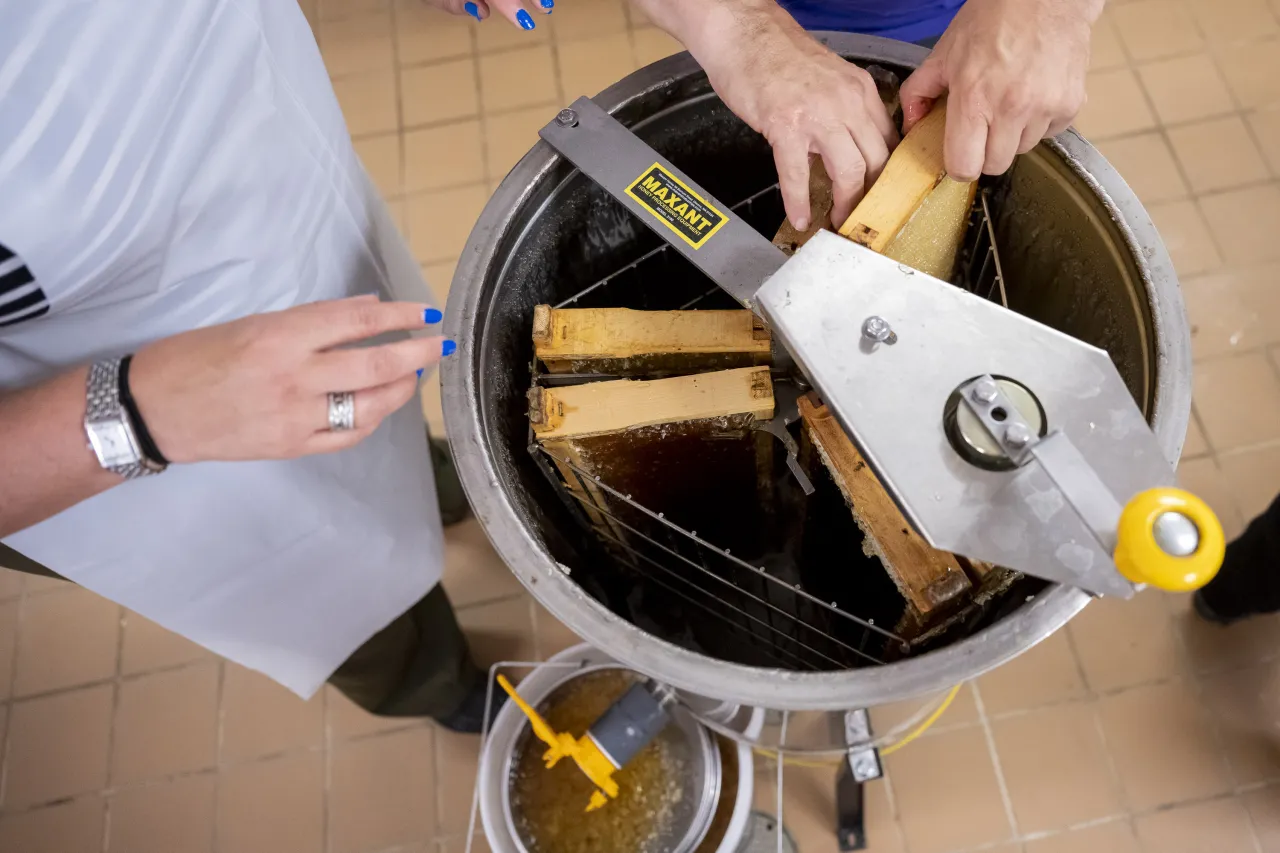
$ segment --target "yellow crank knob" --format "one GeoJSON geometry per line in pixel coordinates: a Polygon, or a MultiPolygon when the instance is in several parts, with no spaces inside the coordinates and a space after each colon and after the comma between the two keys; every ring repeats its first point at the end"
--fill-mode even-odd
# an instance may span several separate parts
{"type": "Polygon", "coordinates": [[[1225,537],[1219,520],[1207,504],[1196,496],[1177,488],[1163,487],[1143,492],[1134,497],[1122,511],[1117,528],[1116,567],[1131,582],[1147,584],[1166,591],[1191,591],[1204,586],[1217,574],[1225,554],[1225,537]]]}

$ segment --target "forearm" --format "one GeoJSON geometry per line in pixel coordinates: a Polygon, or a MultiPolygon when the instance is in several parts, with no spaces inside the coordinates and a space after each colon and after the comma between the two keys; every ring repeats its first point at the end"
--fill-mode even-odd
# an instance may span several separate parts
{"type": "Polygon", "coordinates": [[[678,40],[707,71],[713,72],[727,56],[742,53],[749,44],[755,50],[760,39],[781,33],[803,32],[791,17],[773,0],[701,0],[695,3],[688,0],[632,0],[656,25],[678,40]]]}
{"type": "Polygon", "coordinates": [[[87,367],[80,367],[31,387],[0,395],[0,538],[22,530],[124,481],[120,477],[102,468],[88,445],[84,424],[87,367]]]}

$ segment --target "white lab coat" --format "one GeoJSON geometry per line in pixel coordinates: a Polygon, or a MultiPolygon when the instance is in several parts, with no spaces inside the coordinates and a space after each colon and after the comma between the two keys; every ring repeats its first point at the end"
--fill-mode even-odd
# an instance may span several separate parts
{"type": "MultiPolygon", "coordinates": [[[[312,33],[295,0],[0,0],[0,338],[0,393],[39,382],[70,366],[131,352],[154,339],[264,311],[374,291],[430,302],[426,285],[353,150],[312,33]]],[[[195,464],[119,486],[5,540],[6,544],[81,584],[236,662],[263,672],[302,696],[311,695],[356,647],[423,596],[441,577],[442,536],[421,412],[412,404],[389,418],[371,438],[350,452],[281,462],[195,464]]]]}

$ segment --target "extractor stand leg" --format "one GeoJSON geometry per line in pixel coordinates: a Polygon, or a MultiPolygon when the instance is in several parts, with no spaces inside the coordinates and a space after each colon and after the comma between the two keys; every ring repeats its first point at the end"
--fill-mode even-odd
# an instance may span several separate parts
{"type": "MultiPolygon", "coordinates": [[[[878,752],[873,746],[850,751],[841,763],[836,780],[836,829],[840,851],[855,851],[867,849],[865,825],[865,784],[880,778],[883,774],[878,752]]],[[[846,712],[844,722],[846,744],[868,743],[871,737],[869,718],[866,709],[857,709],[846,712]]]]}

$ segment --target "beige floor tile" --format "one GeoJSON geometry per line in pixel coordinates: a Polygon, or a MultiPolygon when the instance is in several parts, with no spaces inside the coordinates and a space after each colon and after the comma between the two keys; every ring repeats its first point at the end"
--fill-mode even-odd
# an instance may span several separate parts
{"type": "Polygon", "coordinates": [[[472,517],[448,529],[446,533],[446,556],[444,582],[447,593],[455,607],[464,607],[481,602],[518,596],[524,588],[494,550],[478,521],[472,517]]]}
{"type": "Polygon", "coordinates": [[[1215,716],[1235,785],[1245,786],[1280,778],[1280,732],[1275,721],[1280,715],[1280,664],[1273,663],[1207,678],[1203,682],[1205,698],[1215,716]]]}
{"type": "Polygon", "coordinates": [[[34,595],[65,590],[70,586],[69,582],[59,578],[47,577],[35,575],[27,575],[25,579],[25,591],[30,595],[34,595]]]}
{"type": "Polygon", "coordinates": [[[395,131],[398,126],[395,83],[393,72],[369,72],[334,80],[333,86],[351,135],[357,137],[395,131]]]}
{"type": "MultiPolygon", "coordinates": [[[[786,798],[784,806],[784,824],[802,853],[836,853],[839,849],[835,828],[835,786],[836,772],[834,768],[786,767],[784,789],[786,798]]],[[[873,782],[865,787],[864,814],[864,828],[868,844],[868,853],[901,853],[905,850],[901,833],[889,802],[887,787],[884,782],[873,782]]],[[[769,792],[776,798],[775,788],[770,787],[769,792]]],[[[771,814],[776,807],[772,805],[768,808],[771,814]]]]}
{"type": "Polygon", "coordinates": [[[406,213],[409,242],[416,258],[423,263],[451,260],[459,256],[474,225],[489,198],[487,188],[481,185],[460,188],[413,196],[406,199],[406,213]]]}
{"type": "Polygon", "coordinates": [[[195,771],[213,767],[216,763],[218,664],[211,663],[127,680],[121,684],[115,729],[112,765],[112,780],[116,785],[156,779],[169,774],[195,771]]]}
{"type": "Polygon", "coordinates": [[[1256,352],[1205,361],[1197,364],[1194,379],[1194,397],[1208,439],[1218,452],[1269,441],[1280,438],[1280,380],[1263,352],[1256,352]]]}
{"type": "Polygon", "coordinates": [[[439,377],[439,372],[435,371],[422,382],[421,395],[423,413],[430,433],[435,436],[448,438],[443,419],[443,408],[439,377]]]}
{"type": "Polygon", "coordinates": [[[1214,459],[1210,458],[1200,458],[1181,462],[1178,467],[1178,478],[1180,485],[1196,494],[1208,503],[1220,520],[1227,538],[1234,538],[1243,528],[1244,520],[1235,502],[1231,488],[1214,459]]]}
{"type": "Polygon", "coordinates": [[[1194,413],[1188,424],[1188,430],[1182,453],[1182,459],[1195,458],[1207,454],[1210,449],[1205,438],[1194,413]]]}
{"type": "Polygon", "coordinates": [[[452,260],[423,265],[423,274],[439,306],[446,306],[457,264],[456,260],[452,260]]]}
{"type": "Polygon", "coordinates": [[[136,613],[127,613],[125,617],[124,632],[121,660],[121,673],[127,676],[162,668],[177,666],[213,657],[211,652],[185,638],[173,633],[136,613]]]}
{"type": "Polygon", "coordinates": [[[324,708],[322,695],[318,694],[306,702],[265,676],[235,664],[227,663],[224,678],[222,706],[222,747],[220,758],[222,762],[240,762],[291,750],[321,747],[324,736],[324,708]]]}
{"type": "Polygon", "coordinates": [[[1225,190],[1269,179],[1269,172],[1242,118],[1236,115],[1170,128],[1168,133],[1175,152],[1194,192],[1201,193],[1225,190]]]}
{"type": "Polygon", "coordinates": [[[523,595],[516,598],[488,604],[482,604],[458,610],[459,623],[468,638],[473,656],[480,666],[486,668],[499,661],[529,661],[537,659],[537,650],[533,635],[531,600],[523,595]]]}
{"type": "Polygon", "coordinates": [[[539,659],[548,659],[564,650],[581,644],[583,640],[538,603],[534,601],[534,625],[535,637],[539,659]]]}
{"type": "Polygon", "coordinates": [[[436,830],[433,730],[425,727],[344,743],[335,747],[332,756],[329,809],[331,850],[335,853],[363,853],[432,839],[436,830]]]}
{"type": "Polygon", "coordinates": [[[382,717],[368,713],[354,703],[339,691],[331,686],[325,686],[328,715],[328,722],[333,737],[336,741],[362,737],[394,730],[423,727],[427,723],[415,718],[382,717]]]}
{"type": "MultiPolygon", "coordinates": [[[[942,697],[934,697],[927,700],[916,699],[874,707],[870,710],[874,732],[879,735],[883,735],[904,725],[914,718],[926,705],[931,708],[936,706],[936,700],[942,697]]],[[[936,727],[945,728],[978,724],[980,720],[971,684],[965,684],[957,694],[955,699],[936,723],[936,727]]],[[[984,691],[984,700],[989,699],[984,691]]]]}
{"type": "Polygon", "coordinates": [[[0,600],[5,600],[17,597],[21,594],[25,576],[23,573],[5,568],[0,568],[0,600]]]}
{"type": "Polygon", "coordinates": [[[1007,840],[1011,835],[984,733],[980,728],[967,728],[930,737],[927,750],[915,744],[887,757],[886,763],[907,844],[912,853],[941,853],[1007,840]]]}
{"type": "Polygon", "coordinates": [[[624,31],[613,34],[561,42],[558,48],[560,75],[566,99],[570,101],[581,95],[594,96],[635,70],[637,66],[633,53],[630,34],[624,31]]]}
{"type": "Polygon", "coordinates": [[[1181,634],[1193,670],[1198,673],[1215,673],[1255,666],[1274,657],[1280,647],[1280,616],[1271,615],[1255,617],[1226,627],[1205,622],[1190,611],[1181,616],[1175,616],[1175,626],[1181,634]]]}
{"type": "Polygon", "coordinates": [[[8,737],[8,753],[3,807],[12,810],[99,790],[106,784],[113,690],[111,686],[104,685],[16,703],[12,706],[8,737]]]}
{"type": "Polygon", "coordinates": [[[538,132],[554,115],[555,109],[550,106],[538,106],[486,118],[486,141],[488,173],[490,178],[500,178],[506,175],[510,170],[538,141],[538,132]]]}
{"type": "Polygon", "coordinates": [[[625,31],[627,23],[623,0],[561,0],[556,6],[552,29],[558,41],[593,38],[625,31]]]}
{"type": "Polygon", "coordinates": [[[363,138],[353,142],[356,152],[377,188],[384,197],[396,197],[403,191],[401,156],[401,136],[398,132],[363,138]]]}
{"type": "MultiPolygon", "coordinates": [[[[1183,198],[1187,195],[1188,190],[1164,136],[1156,131],[1102,142],[1098,148],[1145,204],[1151,204],[1183,198]]],[[[1147,2],[1161,2],[1161,0],[1147,0],[1147,2]]]]}
{"type": "Polygon", "coordinates": [[[1178,275],[1185,277],[1192,276],[1218,268],[1222,261],[1202,215],[1194,203],[1189,201],[1177,201],[1148,207],[1148,211],[1170,255],[1178,275]]]}
{"type": "Polygon", "coordinates": [[[12,685],[14,652],[16,647],[18,627],[20,602],[16,600],[0,602],[0,701],[8,700],[12,685]]]}
{"type": "Polygon", "coordinates": [[[54,594],[31,598],[26,602],[13,690],[16,696],[30,695],[106,679],[115,676],[119,646],[120,607],[82,588],[71,588],[54,594]]]}
{"type": "Polygon", "coordinates": [[[0,850],[22,853],[100,853],[102,846],[104,806],[101,797],[93,796],[24,813],[0,816],[0,850]]]}
{"type": "Polygon", "coordinates": [[[549,25],[541,16],[534,20],[542,25],[529,32],[516,27],[499,15],[490,18],[482,23],[473,25],[476,36],[477,47],[481,54],[492,53],[539,44],[549,42],[554,24],[549,25]]]}
{"type": "Polygon", "coordinates": [[[308,752],[262,762],[232,767],[224,771],[219,780],[217,825],[220,850],[238,853],[316,853],[324,848],[324,775],[323,756],[308,752]]]}
{"type": "Polygon", "coordinates": [[[321,23],[318,38],[326,68],[333,78],[365,72],[390,70],[394,64],[394,53],[392,43],[392,24],[390,15],[386,13],[354,17],[321,23]]]}
{"type": "Polygon", "coordinates": [[[1219,51],[1218,58],[1223,74],[1241,106],[1248,108],[1257,108],[1277,104],[1280,100],[1280,39],[1238,45],[1219,51]]]}
{"type": "Polygon", "coordinates": [[[404,133],[405,178],[404,183],[405,192],[411,193],[483,181],[486,176],[483,155],[484,151],[480,123],[476,118],[465,121],[404,133]]]}
{"type": "Polygon", "coordinates": [[[163,784],[124,789],[111,798],[108,853],[212,853],[215,806],[216,774],[208,774],[180,778],[163,784]]]}
{"type": "Polygon", "coordinates": [[[318,0],[319,20],[324,21],[337,20],[385,12],[389,7],[389,0],[318,0]]]}
{"type": "Polygon", "coordinates": [[[1226,455],[1219,460],[1223,475],[1233,492],[1235,503],[1239,508],[1246,523],[1262,513],[1273,501],[1280,490],[1280,446],[1226,455]]]}
{"type": "Polygon", "coordinates": [[[1115,4],[1105,9],[1094,25],[1091,43],[1089,71],[1098,71],[1127,65],[1128,60],[1118,34],[1112,12],[1115,4]]]}
{"type": "Polygon", "coordinates": [[[1155,126],[1156,122],[1133,71],[1126,67],[1101,71],[1091,72],[1087,79],[1088,102],[1074,124],[1090,140],[1098,140],[1151,129],[1155,126]]]}
{"type": "Polygon", "coordinates": [[[1048,708],[995,721],[992,726],[997,751],[1019,829],[1023,834],[1059,829],[1125,812],[1124,803],[1108,766],[1106,752],[1095,718],[1095,704],[1082,702],[1048,708]]]}
{"type": "Polygon", "coordinates": [[[1079,668],[1065,632],[1059,631],[1012,661],[981,677],[978,686],[986,712],[990,715],[1011,711],[1028,709],[1083,698],[1086,694],[1079,668]]]}
{"type": "Polygon", "coordinates": [[[1132,58],[1139,63],[1196,51],[1203,45],[1203,39],[1193,19],[1187,3],[1182,0],[1141,0],[1113,7],[1109,12],[1120,37],[1132,58]]]}
{"type": "Polygon", "coordinates": [[[471,57],[429,65],[401,69],[401,100],[403,120],[406,127],[450,121],[475,116],[479,111],[479,98],[476,86],[476,62],[471,57]]]}
{"type": "MultiPolygon", "coordinates": [[[[656,27],[645,27],[633,30],[632,35],[637,67],[642,67],[677,53],[683,52],[685,48],[679,41],[656,27]]],[[[1105,42],[1105,36],[1099,36],[1100,29],[1095,29],[1093,48],[1094,56],[1102,55],[1106,62],[1108,46],[1105,42]]]]}
{"type": "Polygon", "coordinates": [[[437,727],[435,731],[435,755],[436,779],[448,781],[438,786],[438,801],[437,834],[446,836],[466,834],[471,816],[470,811],[474,793],[480,753],[480,740],[477,736],[459,734],[437,727]]]}
{"type": "Polygon", "coordinates": [[[1222,249],[1225,260],[1230,264],[1250,265],[1280,260],[1280,241],[1274,238],[1280,231],[1280,186],[1275,183],[1207,196],[1200,200],[1200,205],[1218,246],[1222,249]]]}
{"type": "Polygon", "coordinates": [[[398,60],[402,66],[467,56],[473,53],[471,30],[475,23],[470,17],[449,14],[431,7],[420,0],[397,0],[395,7],[395,37],[397,42],[398,60]]]}
{"type": "Polygon", "coordinates": [[[1280,849],[1280,787],[1274,786],[1253,791],[1240,797],[1250,815],[1261,846],[1262,853],[1277,853],[1280,849]]]}
{"type": "Polygon", "coordinates": [[[1230,787],[1225,765],[1214,741],[1210,719],[1189,686],[1183,682],[1134,689],[1100,700],[1100,712],[1106,739],[1130,807],[1137,811],[1145,811],[1162,806],[1223,793],[1230,787]]]}
{"type": "Polygon", "coordinates": [[[1227,799],[1179,808],[1136,818],[1134,826],[1147,851],[1162,853],[1256,853],[1248,812],[1238,800],[1227,799]]]}
{"type": "Polygon", "coordinates": [[[1273,174],[1280,176],[1280,108],[1273,108],[1252,113],[1248,115],[1248,121],[1261,148],[1268,162],[1273,174]]]}
{"type": "Polygon", "coordinates": [[[1234,108],[1227,88],[1212,59],[1206,53],[1148,63],[1139,68],[1139,75],[1161,121],[1167,124],[1186,122],[1231,112],[1234,108]]]}
{"type": "Polygon", "coordinates": [[[1162,595],[1157,591],[1145,591],[1129,601],[1106,598],[1093,601],[1068,627],[1088,685],[1095,691],[1104,692],[1176,676],[1181,672],[1178,642],[1173,623],[1162,595]]]}
{"type": "Polygon", "coordinates": [[[558,101],[559,96],[551,50],[548,45],[537,45],[529,47],[480,56],[481,101],[487,114],[558,101]]]}
{"type": "MultiPolygon", "coordinates": [[[[423,853],[491,853],[491,848],[481,831],[477,829],[473,842],[468,848],[466,836],[450,838],[440,841],[438,849],[424,850],[423,853]]],[[[409,853],[418,853],[410,849],[409,853]]]]}
{"type": "Polygon", "coordinates": [[[1082,829],[1076,830],[1025,843],[1026,853],[1142,853],[1141,849],[1133,828],[1127,819],[1082,829]]]}
{"type": "Polygon", "coordinates": [[[1197,360],[1242,352],[1280,341],[1280,289],[1276,285],[1280,271],[1280,264],[1267,264],[1260,266],[1233,268],[1183,282],[1182,289],[1192,327],[1193,354],[1197,360]]]}
{"type": "Polygon", "coordinates": [[[1266,0],[1188,0],[1197,23],[1210,41],[1226,45],[1242,41],[1251,41],[1274,35],[1280,28],[1266,0]]]}

